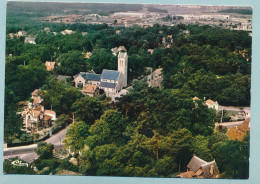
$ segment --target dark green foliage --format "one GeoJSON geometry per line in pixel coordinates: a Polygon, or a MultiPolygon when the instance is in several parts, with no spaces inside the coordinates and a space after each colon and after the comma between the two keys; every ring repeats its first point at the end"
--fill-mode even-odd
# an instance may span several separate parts
{"type": "Polygon", "coordinates": [[[42,159],[49,159],[53,157],[53,152],[54,146],[55,145],[51,144],[45,142],[41,142],[37,144],[37,149],[36,147],[35,151],[39,156],[42,159]]]}
{"type": "Polygon", "coordinates": [[[82,121],[78,121],[80,122],[74,122],[70,125],[65,137],[64,141],[67,147],[72,151],[76,153],[77,153],[85,147],[86,139],[89,135],[89,125],[82,121]]]}
{"type": "Polygon", "coordinates": [[[98,120],[103,113],[105,108],[105,107],[104,103],[95,98],[90,97],[87,95],[75,101],[72,105],[72,109],[74,110],[76,119],[80,121],[83,121],[89,123],[87,124],[92,124],[96,121],[94,120],[98,120]]]}
{"type": "Polygon", "coordinates": [[[249,144],[248,142],[244,142],[229,140],[226,141],[217,143],[213,146],[212,150],[213,150],[212,154],[216,160],[216,161],[221,172],[225,172],[227,178],[240,178],[247,179],[249,176],[249,144]]]}

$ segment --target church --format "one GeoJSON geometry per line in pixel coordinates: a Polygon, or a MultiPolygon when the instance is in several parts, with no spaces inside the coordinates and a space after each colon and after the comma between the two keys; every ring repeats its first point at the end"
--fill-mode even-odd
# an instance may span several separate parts
{"type": "Polygon", "coordinates": [[[75,87],[79,87],[83,88],[88,86],[89,85],[94,85],[98,87],[100,88],[98,89],[103,89],[107,96],[110,96],[111,94],[115,94],[122,90],[125,87],[127,87],[127,80],[128,60],[128,56],[126,52],[119,52],[118,57],[118,69],[117,71],[104,69],[103,70],[101,74],[97,74],[94,72],[82,72],[72,77],[74,77],[75,87]]]}

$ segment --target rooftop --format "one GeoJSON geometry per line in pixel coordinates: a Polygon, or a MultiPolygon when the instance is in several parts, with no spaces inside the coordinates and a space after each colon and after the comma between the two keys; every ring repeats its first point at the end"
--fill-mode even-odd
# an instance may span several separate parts
{"type": "Polygon", "coordinates": [[[101,76],[101,79],[116,80],[118,80],[120,73],[119,71],[111,70],[109,70],[103,69],[101,76]]]}
{"type": "Polygon", "coordinates": [[[97,88],[97,86],[93,85],[85,85],[82,90],[82,92],[87,93],[94,93],[97,88]]]}
{"type": "Polygon", "coordinates": [[[113,90],[116,86],[116,84],[114,83],[105,82],[101,82],[100,85],[100,87],[111,88],[113,88],[113,90]]]}

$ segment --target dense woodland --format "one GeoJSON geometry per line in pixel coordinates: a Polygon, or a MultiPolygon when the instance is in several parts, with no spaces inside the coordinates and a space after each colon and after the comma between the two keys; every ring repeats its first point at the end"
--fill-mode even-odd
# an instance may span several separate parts
{"type": "MultiPolygon", "coordinates": [[[[155,25],[146,29],[138,26],[128,27],[110,27],[105,24],[101,25],[66,24],[48,24],[51,32],[47,33],[43,29],[46,24],[31,26],[21,24],[16,27],[8,27],[7,33],[25,30],[28,35],[36,36],[36,45],[24,44],[24,37],[16,38],[10,38],[7,34],[6,45],[5,110],[5,142],[14,136],[21,137],[22,118],[16,114],[19,107],[16,103],[29,99],[32,91],[39,88],[47,91],[43,95],[45,107],[54,109],[58,116],[57,126],[64,126],[70,123],[70,119],[74,112],[76,121],[70,125],[65,141],[66,145],[74,152],[79,163],[76,167],[66,160],[62,161],[42,156],[35,164],[39,170],[45,166],[50,169],[41,174],[55,173],[61,168],[66,168],[86,175],[109,176],[138,176],[161,177],[175,177],[180,171],[186,171],[186,165],[194,154],[207,161],[215,160],[224,178],[248,178],[249,150],[249,133],[242,142],[228,140],[224,130],[220,131],[213,128],[217,117],[216,112],[205,105],[202,100],[192,101],[193,97],[212,99],[222,105],[250,106],[251,45],[252,39],[248,36],[248,32],[224,30],[216,27],[193,25],[180,25],[173,27],[155,25]],[[101,73],[102,69],[117,69],[117,57],[111,53],[110,49],[121,45],[125,46],[129,54],[128,78],[130,89],[128,94],[120,98],[116,102],[112,102],[104,95],[94,98],[82,95],[81,91],[73,86],[72,81],[65,82],[56,80],[57,74],[72,76],[78,73],[93,70],[97,73],[101,73]],[[147,75],[145,67],[161,68],[164,77],[162,89],[148,87],[145,76],[147,75]],[[46,71],[45,61],[55,61],[60,63],[55,70],[50,72],[46,71]],[[161,40],[171,34],[173,41],[167,40],[171,45],[167,49],[161,40]],[[58,33],[65,29],[70,29],[78,32],[71,35],[63,35],[58,33]],[[86,52],[92,52],[92,56],[87,59],[82,56],[86,52]],[[191,34],[183,34],[183,30],[189,30],[191,34]],[[154,49],[153,54],[148,53],[147,49],[154,49]],[[88,32],[87,36],[82,36],[81,32],[88,32]],[[115,34],[116,30],[121,30],[120,34],[115,34]],[[58,32],[55,36],[52,32],[58,32]]],[[[14,172],[6,162],[5,172],[10,173],[14,172]]],[[[15,171],[22,173],[29,173],[34,171],[15,171]]]]}

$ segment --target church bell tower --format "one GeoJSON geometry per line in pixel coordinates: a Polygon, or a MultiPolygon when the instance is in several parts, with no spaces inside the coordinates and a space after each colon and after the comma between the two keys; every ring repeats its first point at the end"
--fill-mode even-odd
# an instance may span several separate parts
{"type": "Polygon", "coordinates": [[[128,59],[127,52],[119,52],[118,57],[118,71],[121,72],[122,76],[123,74],[123,87],[127,87],[127,77],[128,63],[128,59]]]}

